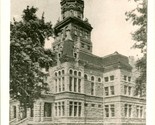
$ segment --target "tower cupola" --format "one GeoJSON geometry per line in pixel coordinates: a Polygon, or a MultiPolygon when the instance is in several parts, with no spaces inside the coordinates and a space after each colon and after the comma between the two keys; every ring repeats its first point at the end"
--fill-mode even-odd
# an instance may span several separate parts
{"type": "Polygon", "coordinates": [[[61,0],[61,9],[62,19],[64,19],[68,17],[76,17],[80,19],[83,19],[84,5],[84,1],[82,0],[61,0]]]}

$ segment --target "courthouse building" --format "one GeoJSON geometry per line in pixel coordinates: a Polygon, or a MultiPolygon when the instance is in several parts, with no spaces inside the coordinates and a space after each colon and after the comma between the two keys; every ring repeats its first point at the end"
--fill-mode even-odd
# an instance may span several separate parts
{"type": "MultiPolygon", "coordinates": [[[[48,94],[43,94],[41,98],[34,103],[34,108],[28,111],[25,121],[18,121],[19,115],[17,115],[19,111],[18,103],[11,103],[10,108],[11,109],[10,116],[11,121],[16,119],[16,125],[27,125],[25,124],[32,125],[145,125],[145,99],[139,97],[134,95],[135,85],[135,79],[134,75],[132,71],[132,67],[129,62],[129,58],[116,52],[109,55],[103,57],[99,57],[93,54],[92,55],[93,43],[91,40],[91,35],[92,27],[88,20],[89,19],[84,19],[84,0],[61,0],[61,15],[62,17],[60,21],[58,21],[54,28],[55,40],[52,44],[52,48],[57,58],[57,64],[49,69],[47,73],[47,81],[49,85],[50,90],[48,94]]],[[[12,122],[9,124],[15,124],[15,122],[12,122]]]]}

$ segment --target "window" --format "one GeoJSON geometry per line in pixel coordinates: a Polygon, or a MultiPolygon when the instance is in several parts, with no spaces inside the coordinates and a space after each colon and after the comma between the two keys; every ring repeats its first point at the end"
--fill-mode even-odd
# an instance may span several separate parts
{"type": "Polygon", "coordinates": [[[62,116],[65,116],[65,106],[63,101],[62,104],[62,116]]]}
{"type": "Polygon", "coordinates": [[[98,107],[99,108],[103,107],[99,104],[98,107]]]}
{"type": "Polygon", "coordinates": [[[55,116],[57,116],[57,103],[55,103],[55,116]]]}
{"type": "Polygon", "coordinates": [[[128,87],[128,94],[131,95],[131,87],[128,87]]]}
{"type": "Polygon", "coordinates": [[[70,77],[69,80],[69,91],[72,91],[72,77],[70,77]]]}
{"type": "Polygon", "coordinates": [[[88,105],[88,103],[85,103],[85,107],[89,106],[88,105]]]}
{"type": "Polygon", "coordinates": [[[61,73],[61,72],[59,71],[58,73],[60,77],[61,73]]]}
{"type": "Polygon", "coordinates": [[[107,82],[109,81],[109,78],[107,77],[104,78],[106,83],[107,82]]]}
{"type": "Polygon", "coordinates": [[[81,76],[81,72],[78,72],[78,76],[81,76]]]}
{"type": "Polygon", "coordinates": [[[74,58],[77,58],[77,53],[74,53],[74,58]]]}
{"type": "Polygon", "coordinates": [[[64,70],[62,70],[62,74],[64,74],[64,70]]]}
{"type": "Polygon", "coordinates": [[[101,82],[101,78],[98,78],[98,82],[101,82]]]}
{"type": "Polygon", "coordinates": [[[125,104],[124,109],[125,107],[124,112],[125,117],[127,117],[127,113],[128,107],[127,106],[129,105],[125,104]]]}
{"type": "Polygon", "coordinates": [[[94,84],[95,83],[91,82],[91,95],[94,95],[94,84]]]}
{"type": "Polygon", "coordinates": [[[110,104],[111,116],[111,117],[115,117],[115,107],[113,103],[111,106],[110,104]]]}
{"type": "Polygon", "coordinates": [[[140,116],[142,119],[143,115],[143,106],[140,106],[140,116]]]}
{"type": "Polygon", "coordinates": [[[81,106],[81,102],[79,102],[79,108],[78,106],[79,111],[78,112],[78,116],[81,116],[81,108],[82,110],[81,106]]]}
{"type": "Polygon", "coordinates": [[[59,101],[58,106],[58,112],[59,110],[58,115],[59,116],[61,116],[61,103],[59,101]]]}
{"type": "Polygon", "coordinates": [[[114,75],[112,75],[111,77],[110,75],[110,80],[113,81],[114,79],[114,75]]]}
{"type": "Polygon", "coordinates": [[[57,72],[55,72],[55,76],[57,76],[57,72]]]}
{"type": "Polygon", "coordinates": [[[141,107],[137,106],[136,107],[136,113],[138,118],[139,116],[139,110],[140,112],[139,108],[141,107]]]}
{"type": "Polygon", "coordinates": [[[84,78],[86,81],[88,78],[88,77],[85,73],[84,78]]]}
{"type": "Polygon", "coordinates": [[[30,117],[31,117],[35,116],[33,115],[34,111],[34,108],[32,106],[30,109],[30,117]]]}
{"type": "Polygon", "coordinates": [[[77,116],[77,102],[74,102],[74,116],[77,116]]]}
{"type": "Polygon", "coordinates": [[[131,117],[132,111],[132,105],[129,105],[129,117],[131,117]]]}
{"type": "Polygon", "coordinates": [[[108,96],[109,94],[109,88],[107,87],[105,87],[105,96],[108,96]]]}
{"type": "Polygon", "coordinates": [[[69,102],[69,116],[81,116],[81,111],[82,107],[81,106],[81,102],[71,102],[73,101],[69,102]]]}
{"type": "Polygon", "coordinates": [[[61,92],[61,79],[59,77],[59,92],[61,92]]]}
{"type": "Polygon", "coordinates": [[[92,76],[91,79],[91,81],[94,81],[94,76],[92,76]]]}
{"type": "Polygon", "coordinates": [[[73,71],[71,70],[69,70],[69,72],[72,76],[73,71]]]}
{"type": "Polygon", "coordinates": [[[73,102],[69,102],[69,116],[72,116],[73,106],[73,102]]]}
{"type": "Polygon", "coordinates": [[[114,92],[114,86],[110,86],[111,95],[112,95],[116,94],[114,92]]]}
{"type": "Polygon", "coordinates": [[[124,79],[125,82],[127,80],[127,76],[125,74],[124,79]]]}
{"type": "Polygon", "coordinates": [[[13,106],[13,118],[16,118],[16,106],[13,106]]]}
{"type": "Polygon", "coordinates": [[[91,104],[92,107],[95,107],[95,104],[91,104]]]}
{"type": "Polygon", "coordinates": [[[52,107],[51,109],[51,103],[45,103],[44,106],[44,117],[51,117],[51,111],[52,107]]]}
{"type": "Polygon", "coordinates": [[[128,77],[128,81],[131,82],[131,77],[128,77]]]}
{"type": "Polygon", "coordinates": [[[62,91],[65,91],[65,86],[64,77],[62,77],[62,91]]]}
{"type": "Polygon", "coordinates": [[[78,92],[81,92],[81,79],[78,79],[78,92]]]}
{"type": "Polygon", "coordinates": [[[124,93],[126,96],[127,92],[127,86],[124,86],[124,93]]]}
{"type": "Polygon", "coordinates": [[[74,78],[74,92],[77,92],[77,89],[76,91],[77,87],[77,78],[74,78]]]}
{"type": "Polygon", "coordinates": [[[105,105],[105,117],[109,117],[109,105],[105,105]]]}
{"type": "Polygon", "coordinates": [[[74,71],[74,75],[77,76],[77,71],[74,71]]]}

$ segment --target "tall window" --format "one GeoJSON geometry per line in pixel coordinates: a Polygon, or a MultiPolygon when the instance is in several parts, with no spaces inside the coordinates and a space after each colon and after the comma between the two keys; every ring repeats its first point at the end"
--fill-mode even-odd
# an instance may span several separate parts
{"type": "Polygon", "coordinates": [[[124,111],[125,117],[127,117],[128,107],[128,105],[126,103],[125,105],[124,109],[125,107],[124,111]]]}
{"type": "Polygon", "coordinates": [[[77,84],[77,78],[74,78],[74,92],[76,92],[77,84]]]}
{"type": "Polygon", "coordinates": [[[77,102],[74,102],[74,116],[77,116],[77,102]]]}
{"type": "Polygon", "coordinates": [[[110,104],[111,116],[111,117],[115,117],[115,107],[113,103],[111,106],[110,104]]]}
{"type": "Polygon", "coordinates": [[[57,116],[57,103],[55,103],[55,116],[57,116]]]}
{"type": "Polygon", "coordinates": [[[80,117],[81,115],[81,113],[82,109],[81,111],[82,107],[81,102],[74,102],[70,101],[69,104],[69,116],[71,116],[78,117],[76,116],[80,117]]]}
{"type": "Polygon", "coordinates": [[[132,105],[129,105],[129,117],[131,117],[132,113],[132,105]]]}
{"type": "Polygon", "coordinates": [[[131,77],[128,77],[128,81],[131,82],[131,77]]]}
{"type": "Polygon", "coordinates": [[[138,118],[139,116],[139,108],[141,107],[137,106],[136,107],[136,112],[138,118]]]}
{"type": "Polygon", "coordinates": [[[78,79],[78,92],[81,92],[81,79],[78,79]]]}
{"type": "Polygon", "coordinates": [[[57,94],[57,79],[55,79],[55,91],[57,94]]]}
{"type": "Polygon", "coordinates": [[[109,105],[105,105],[105,117],[109,117],[109,105]]]}
{"type": "Polygon", "coordinates": [[[73,102],[69,102],[69,116],[72,116],[73,108],[73,102]]]}
{"type": "Polygon", "coordinates": [[[126,96],[127,92],[127,86],[124,86],[124,93],[126,96]]]}
{"type": "Polygon", "coordinates": [[[124,81],[128,80],[127,79],[127,76],[125,74],[124,76],[124,81]]]}
{"type": "Polygon", "coordinates": [[[13,118],[16,118],[16,106],[13,106],[13,118]]]}
{"type": "Polygon", "coordinates": [[[140,106],[140,116],[142,119],[143,115],[143,106],[140,106]]]}
{"type": "Polygon", "coordinates": [[[61,102],[58,102],[58,116],[61,116],[61,102]]]}
{"type": "Polygon", "coordinates": [[[91,95],[94,95],[94,82],[91,82],[91,95]]]}
{"type": "Polygon", "coordinates": [[[62,91],[65,91],[65,86],[64,77],[62,77],[62,91]]]}
{"type": "Polygon", "coordinates": [[[128,94],[131,95],[131,87],[129,87],[128,90],[128,94]]]}
{"type": "Polygon", "coordinates": [[[114,86],[110,86],[111,95],[114,95],[115,94],[114,90],[114,86]]]}
{"type": "Polygon", "coordinates": [[[69,91],[72,91],[72,77],[69,77],[69,91]]]}
{"type": "Polygon", "coordinates": [[[51,117],[51,113],[52,109],[51,111],[52,108],[51,103],[45,103],[44,106],[44,117],[51,117]]]}
{"type": "Polygon", "coordinates": [[[78,107],[79,111],[78,112],[78,116],[81,116],[81,108],[82,110],[81,106],[81,102],[79,102],[79,109],[78,107]]]}
{"type": "Polygon", "coordinates": [[[62,116],[65,116],[65,106],[63,101],[62,104],[62,116]]]}
{"type": "Polygon", "coordinates": [[[61,92],[61,79],[59,77],[59,92],[61,92]]]}
{"type": "Polygon", "coordinates": [[[107,87],[105,87],[105,96],[108,96],[109,94],[109,88],[107,87]]]}

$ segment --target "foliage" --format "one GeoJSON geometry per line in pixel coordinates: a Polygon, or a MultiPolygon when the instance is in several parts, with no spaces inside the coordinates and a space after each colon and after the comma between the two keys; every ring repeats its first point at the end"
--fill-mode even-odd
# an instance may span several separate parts
{"type": "Polygon", "coordinates": [[[41,96],[42,91],[47,91],[48,88],[45,79],[46,76],[44,72],[42,72],[42,68],[44,68],[48,69],[54,62],[54,55],[51,50],[46,50],[44,49],[45,39],[47,39],[52,36],[53,30],[52,31],[52,26],[50,22],[45,23],[44,18],[44,14],[40,20],[36,15],[36,13],[38,9],[33,7],[29,8],[29,5],[26,10],[25,8],[22,16],[22,20],[18,22],[14,19],[14,22],[11,22],[10,31],[10,84],[10,95],[12,99],[17,99],[23,105],[28,107],[32,106],[33,101],[41,96]]]}
{"type": "Polygon", "coordinates": [[[137,3],[137,7],[133,10],[129,12],[126,12],[127,19],[125,20],[131,20],[132,24],[137,27],[137,30],[131,34],[132,36],[132,38],[135,42],[133,46],[133,48],[140,49],[142,54],[143,54],[143,57],[136,62],[136,66],[139,71],[140,75],[139,76],[136,80],[136,94],[138,94],[142,96],[146,94],[146,68],[147,46],[147,1],[145,0],[135,0],[133,1],[137,3]]]}

